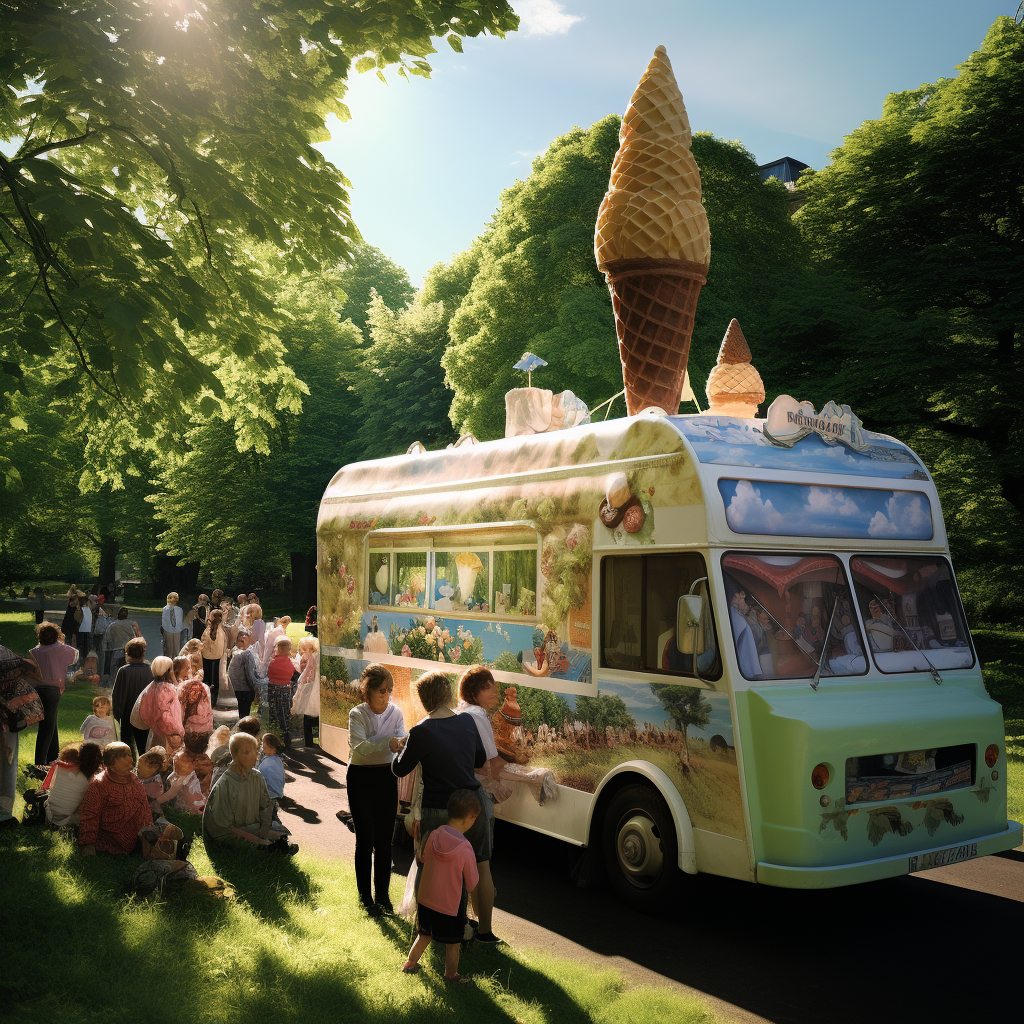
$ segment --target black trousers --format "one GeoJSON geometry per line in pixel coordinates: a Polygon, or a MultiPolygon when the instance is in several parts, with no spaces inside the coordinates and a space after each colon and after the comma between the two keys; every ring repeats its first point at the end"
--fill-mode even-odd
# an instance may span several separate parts
{"type": "Polygon", "coordinates": [[[209,660],[203,658],[204,681],[210,689],[211,703],[212,708],[216,708],[219,694],[219,684],[220,660],[209,660]]]}
{"type": "Polygon", "coordinates": [[[239,720],[250,715],[252,706],[256,696],[253,690],[235,690],[235,695],[238,707],[238,716],[239,720]]]}
{"type": "Polygon", "coordinates": [[[56,759],[59,754],[58,721],[58,710],[62,693],[56,685],[40,685],[35,688],[43,707],[44,717],[38,726],[34,763],[38,765],[47,764],[56,759]]]}
{"type": "Polygon", "coordinates": [[[131,723],[128,716],[118,722],[120,739],[131,748],[136,760],[145,752],[148,739],[149,729],[136,729],[131,723]]]}
{"type": "Polygon", "coordinates": [[[309,747],[314,745],[313,734],[314,725],[318,728],[319,719],[318,716],[313,716],[303,715],[304,746],[309,747]]]}
{"type": "Polygon", "coordinates": [[[376,766],[348,765],[347,784],[350,811],[355,829],[355,868],[358,894],[363,903],[371,903],[371,863],[373,878],[373,892],[380,901],[387,900],[392,866],[392,840],[398,803],[397,796],[397,780],[388,764],[376,766]]]}

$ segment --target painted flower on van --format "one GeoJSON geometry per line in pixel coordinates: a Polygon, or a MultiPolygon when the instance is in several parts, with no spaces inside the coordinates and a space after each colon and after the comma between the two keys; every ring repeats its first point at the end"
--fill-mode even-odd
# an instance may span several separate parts
{"type": "Polygon", "coordinates": [[[483,640],[479,637],[474,639],[469,630],[461,629],[462,638],[453,637],[450,631],[444,627],[443,620],[432,615],[421,619],[409,619],[406,628],[392,622],[389,630],[388,645],[391,653],[402,656],[447,663],[470,665],[482,660],[483,640]]]}

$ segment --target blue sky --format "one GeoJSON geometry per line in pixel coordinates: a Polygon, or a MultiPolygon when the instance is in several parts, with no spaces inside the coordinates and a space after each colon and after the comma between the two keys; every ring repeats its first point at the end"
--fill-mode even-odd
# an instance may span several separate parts
{"type": "Polygon", "coordinates": [[[666,45],[694,128],[744,142],[761,164],[788,154],[818,168],[825,165],[830,151],[864,120],[879,117],[885,95],[956,74],[954,68],[979,46],[995,17],[1015,14],[1018,0],[820,0],[779,3],[721,0],[713,4],[688,0],[512,0],[524,27],[504,39],[467,40],[461,56],[439,41],[432,78],[404,81],[392,72],[385,86],[372,74],[354,75],[347,99],[353,121],[330,125],[334,139],[320,148],[351,179],[353,213],[365,238],[407,269],[415,286],[432,265],[466,249],[495,211],[502,190],[529,173],[531,161],[557,136],[623,110],[656,45],[666,45]]]}

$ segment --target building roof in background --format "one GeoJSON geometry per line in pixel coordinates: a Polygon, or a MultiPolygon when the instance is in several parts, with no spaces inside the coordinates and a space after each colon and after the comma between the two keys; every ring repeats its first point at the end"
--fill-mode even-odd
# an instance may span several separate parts
{"type": "Polygon", "coordinates": [[[777,178],[784,183],[796,182],[801,172],[810,166],[805,163],[789,156],[785,156],[771,162],[758,167],[763,181],[771,177],[777,178]]]}

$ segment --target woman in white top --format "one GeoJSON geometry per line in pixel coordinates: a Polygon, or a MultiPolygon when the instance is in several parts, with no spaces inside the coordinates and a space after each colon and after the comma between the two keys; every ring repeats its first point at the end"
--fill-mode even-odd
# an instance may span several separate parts
{"type": "Polygon", "coordinates": [[[349,736],[350,756],[346,782],[351,813],[356,837],[355,866],[358,893],[361,902],[370,916],[393,913],[389,893],[392,854],[391,847],[398,803],[396,778],[390,769],[394,755],[403,748],[407,734],[401,709],[389,701],[395,684],[388,668],[374,662],[364,670],[358,683],[363,702],[351,710],[349,716],[349,736]],[[373,867],[373,888],[371,892],[371,863],[373,867]]]}

